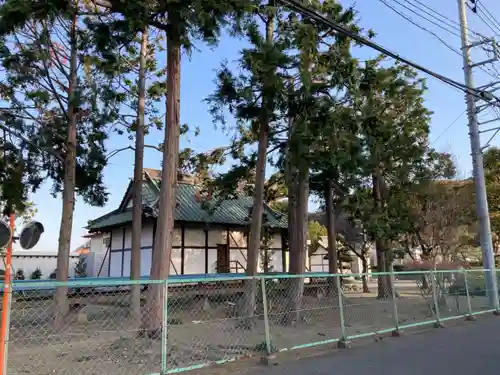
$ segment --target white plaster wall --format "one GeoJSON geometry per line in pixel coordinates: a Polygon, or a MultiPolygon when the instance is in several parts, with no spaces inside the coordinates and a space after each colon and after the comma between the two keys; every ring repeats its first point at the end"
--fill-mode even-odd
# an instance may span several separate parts
{"type": "Polygon", "coordinates": [[[229,238],[229,242],[230,248],[236,248],[241,247],[246,248],[247,246],[247,239],[244,233],[243,232],[235,231],[231,231],[230,234],[229,238]]]}
{"type": "MultiPolygon", "coordinates": [[[[184,239],[185,243],[185,247],[194,246],[204,246],[205,244],[205,234],[203,230],[199,229],[185,229],[185,235],[184,239]]],[[[180,246],[181,245],[180,240],[181,236],[179,228],[179,241],[178,246],[180,246]]],[[[210,237],[210,231],[209,233],[209,239],[210,237]]]]}
{"type": "Polygon", "coordinates": [[[172,246],[181,246],[181,239],[182,235],[181,230],[180,228],[175,228],[173,234],[173,239],[172,246]]]}
{"type": "Polygon", "coordinates": [[[150,248],[145,248],[141,250],[141,261],[140,268],[141,276],[149,276],[151,271],[152,261],[152,247],[148,247],[150,248]]]}
{"type": "Polygon", "coordinates": [[[312,256],[308,257],[309,263],[310,272],[328,272],[329,262],[329,260],[323,258],[327,255],[327,251],[323,247],[319,247],[312,256]]]}
{"type": "Polygon", "coordinates": [[[217,272],[216,262],[217,260],[217,250],[215,249],[208,249],[208,273],[212,273],[212,274],[217,272]]]}
{"type": "Polygon", "coordinates": [[[130,272],[131,266],[130,261],[131,263],[131,250],[127,250],[123,252],[123,277],[130,277],[130,272]]]}
{"type": "MultiPolygon", "coordinates": [[[[145,223],[142,230],[141,237],[141,247],[148,247],[153,245],[153,225],[150,223],[145,223]]],[[[124,248],[129,250],[132,246],[132,229],[130,225],[125,231],[125,239],[124,248]]],[[[116,249],[121,249],[121,242],[118,248],[116,249]]],[[[118,235],[121,241],[121,234],[118,235]]],[[[174,236],[175,239],[175,233],[174,236]]]]}
{"type": "MultiPolygon", "coordinates": [[[[124,236],[125,234],[124,248],[126,249],[130,249],[132,246],[132,231],[131,227],[127,227],[128,228],[125,228],[124,236]]],[[[142,233],[141,236],[142,237],[142,233]]],[[[142,238],[140,239],[142,240],[142,238]]]]}
{"type": "Polygon", "coordinates": [[[104,238],[104,234],[99,234],[90,238],[90,252],[95,253],[100,253],[104,251],[105,253],[106,249],[105,246],[103,242],[104,238]]]}
{"type": "MultiPolygon", "coordinates": [[[[185,253],[184,274],[205,274],[205,256],[204,252],[205,240],[205,233],[203,229],[185,229],[185,253]]],[[[238,272],[243,273],[247,266],[247,241],[243,232],[234,231],[229,238],[231,268],[231,272],[236,272],[234,261],[238,261],[244,268],[239,268],[238,272]],[[241,246],[245,249],[237,249],[241,246]]],[[[149,223],[144,226],[141,241],[142,248],[141,257],[141,275],[146,276],[150,274],[151,266],[153,239],[153,227],[149,223]]],[[[176,247],[181,247],[181,229],[177,227],[174,231],[173,247],[171,256],[170,271],[171,275],[181,274],[181,249],[176,247]]],[[[272,256],[271,263],[275,272],[283,272],[281,245],[281,235],[274,235],[271,247],[276,249],[272,256]]],[[[222,230],[208,229],[208,247],[214,247],[218,244],[227,244],[227,232],[222,230]]],[[[121,267],[122,263],[122,253],[112,252],[109,273],[111,277],[122,277],[121,267]]],[[[111,244],[113,250],[122,250],[123,228],[113,230],[111,244]]],[[[208,273],[216,273],[216,267],[217,253],[216,249],[208,249],[208,273]]],[[[123,277],[130,277],[130,251],[125,251],[123,262],[123,277]]],[[[131,249],[131,227],[127,227],[125,231],[125,249],[131,249]]]]}
{"type": "Polygon", "coordinates": [[[151,223],[148,223],[144,224],[141,236],[141,247],[146,247],[153,246],[153,226],[151,223]]]}
{"type": "Polygon", "coordinates": [[[116,228],[118,229],[113,229],[111,233],[111,249],[113,250],[122,249],[123,243],[123,232],[122,228],[116,228]]]}
{"type": "Polygon", "coordinates": [[[121,270],[123,253],[121,252],[111,252],[111,256],[109,270],[109,276],[112,277],[121,277],[121,270]]]}
{"type": "Polygon", "coordinates": [[[187,247],[185,248],[184,269],[184,274],[205,274],[205,253],[204,249],[192,249],[187,247]]]}
{"type": "MultiPolygon", "coordinates": [[[[225,231],[214,229],[209,229],[208,232],[208,246],[210,247],[214,247],[218,245],[216,244],[226,244],[227,242],[227,231],[225,231]]],[[[202,236],[203,235],[205,233],[201,232],[202,236]]],[[[204,247],[204,242],[202,244],[204,247]]]]}
{"type": "Polygon", "coordinates": [[[236,266],[235,261],[239,261],[239,268],[243,265],[244,268],[238,269],[238,273],[244,273],[246,268],[247,268],[247,250],[245,249],[231,249],[230,252],[230,258],[231,264],[230,262],[231,268],[232,266],[231,272],[235,272],[237,271],[233,268],[236,266]]]}
{"type": "Polygon", "coordinates": [[[283,253],[281,249],[277,250],[275,250],[271,260],[271,264],[273,267],[272,271],[275,272],[283,272],[283,253]]]}
{"type": "MultiPolygon", "coordinates": [[[[269,258],[270,256],[269,263],[271,269],[271,272],[283,272],[283,267],[282,260],[283,256],[282,251],[281,249],[277,250],[273,250],[269,251],[268,250],[269,258]]],[[[264,272],[264,270],[262,266],[262,262],[261,260],[264,255],[264,251],[261,251],[261,257],[259,258],[258,265],[258,272],[264,272]]]]}
{"type": "Polygon", "coordinates": [[[181,274],[181,252],[180,248],[173,248],[172,251],[171,256],[170,271],[170,275],[174,275],[181,274]]]}
{"type": "MultiPolygon", "coordinates": [[[[185,246],[184,253],[184,274],[205,274],[205,257],[204,253],[205,241],[205,232],[201,229],[185,229],[184,236],[184,242],[185,246]]],[[[216,231],[208,231],[209,247],[210,245],[210,241],[218,241],[221,237],[221,233],[216,231]]],[[[181,250],[178,249],[179,256],[178,261],[178,272],[181,273],[181,250]]],[[[179,231],[179,236],[182,234],[179,231]]],[[[179,247],[181,244],[179,241],[179,247]]]]}
{"type": "Polygon", "coordinates": [[[273,236],[271,241],[270,248],[277,249],[281,249],[282,246],[281,241],[281,235],[278,234],[273,236]]]}
{"type": "MultiPolygon", "coordinates": [[[[48,257],[24,256],[16,255],[14,251],[12,258],[12,266],[14,275],[18,269],[23,269],[26,279],[30,279],[31,274],[38,268],[40,268],[42,275],[42,279],[48,279],[51,273],[56,269],[57,265],[57,255],[49,256],[48,257]]],[[[74,277],[74,268],[78,260],[78,257],[71,256],[69,260],[69,276],[70,278],[74,277]]],[[[4,263],[0,261],[0,269],[4,269],[4,263]]],[[[21,252],[24,250],[20,250],[21,252]]]]}
{"type": "Polygon", "coordinates": [[[108,238],[108,241],[110,237],[109,233],[95,235],[95,236],[90,239],[90,253],[86,256],[87,262],[87,271],[88,277],[108,277],[109,260],[109,256],[108,247],[106,244],[108,238]]]}

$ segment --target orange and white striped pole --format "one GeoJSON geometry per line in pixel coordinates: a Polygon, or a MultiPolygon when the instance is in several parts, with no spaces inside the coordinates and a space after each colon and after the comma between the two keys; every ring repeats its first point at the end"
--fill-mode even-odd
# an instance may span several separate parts
{"type": "Polygon", "coordinates": [[[14,225],[15,215],[11,213],[9,219],[9,223],[11,235],[7,248],[6,257],[6,263],[4,279],[4,283],[2,305],[2,310],[0,328],[0,375],[7,375],[7,358],[9,334],[11,302],[12,292],[11,288],[12,266],[12,259],[13,243],[15,224],[14,225]]]}

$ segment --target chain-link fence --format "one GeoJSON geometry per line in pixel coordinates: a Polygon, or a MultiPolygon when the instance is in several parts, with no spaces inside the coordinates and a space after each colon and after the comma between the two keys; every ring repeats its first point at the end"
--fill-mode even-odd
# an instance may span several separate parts
{"type": "Polygon", "coordinates": [[[333,343],[343,346],[350,342],[364,337],[397,334],[402,330],[428,325],[442,325],[448,320],[460,318],[472,320],[475,315],[495,311],[489,302],[484,285],[485,270],[454,270],[450,271],[403,272],[367,275],[361,283],[361,275],[341,275],[309,274],[302,276],[282,274],[256,277],[198,278],[164,281],[83,280],[64,283],[35,281],[14,283],[7,308],[7,330],[1,328],[4,333],[7,373],[47,375],[76,373],[93,375],[134,374],[166,374],[218,364],[246,357],[265,357],[277,352],[333,343]],[[132,293],[132,289],[139,289],[140,293],[132,293]]]}

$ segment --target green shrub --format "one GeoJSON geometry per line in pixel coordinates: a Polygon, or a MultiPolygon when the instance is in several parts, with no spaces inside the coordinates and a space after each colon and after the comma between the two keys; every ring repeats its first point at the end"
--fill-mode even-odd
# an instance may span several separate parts
{"type": "Polygon", "coordinates": [[[14,277],[15,280],[25,280],[26,276],[25,278],[24,270],[22,269],[18,269],[15,274],[14,277]]]}
{"type": "Polygon", "coordinates": [[[36,268],[32,273],[30,277],[31,280],[38,280],[42,278],[42,273],[40,269],[41,268],[36,268]]]}
{"type": "Polygon", "coordinates": [[[87,277],[87,266],[86,259],[82,256],[80,256],[78,261],[75,266],[74,271],[75,277],[79,278],[86,277],[87,277]]]}
{"type": "Polygon", "coordinates": [[[393,268],[394,272],[403,272],[405,270],[405,266],[400,264],[397,264],[393,265],[393,268]]]}

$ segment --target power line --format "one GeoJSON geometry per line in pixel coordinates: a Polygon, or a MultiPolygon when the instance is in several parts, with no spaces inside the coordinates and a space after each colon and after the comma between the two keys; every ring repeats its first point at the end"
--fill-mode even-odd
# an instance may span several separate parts
{"type": "Polygon", "coordinates": [[[451,128],[466,112],[466,110],[465,109],[462,113],[445,128],[432,142],[432,144],[436,143],[447,131],[451,129],[451,128]]]}
{"type": "MultiPolygon", "coordinates": [[[[395,3],[406,9],[416,15],[422,18],[436,26],[442,29],[455,36],[460,38],[460,33],[459,35],[460,30],[458,27],[454,27],[455,31],[452,31],[444,26],[437,23],[414,10],[403,4],[397,0],[391,0],[395,3]]],[[[424,12],[424,10],[416,6],[410,2],[406,0],[405,2],[409,3],[411,5],[417,9],[423,12],[424,12]]],[[[387,4],[384,0],[379,0],[392,9],[397,12],[397,10],[391,6],[387,4]]],[[[435,36],[439,39],[440,39],[437,35],[435,36]]],[[[449,24],[448,27],[450,27],[449,24]]]]}
{"type": "MultiPolygon", "coordinates": [[[[390,5],[384,0],[378,0],[382,3],[387,7],[412,24],[422,30],[430,34],[440,41],[446,47],[456,54],[461,57],[462,53],[458,50],[446,42],[438,35],[432,31],[419,24],[408,16],[403,13],[391,5],[390,5]]],[[[460,38],[461,36],[439,25],[411,9],[402,4],[397,0],[391,0],[408,10],[412,12],[416,15],[433,24],[447,31],[456,37],[460,38]]],[[[495,79],[499,79],[499,75],[496,71],[493,73],[483,66],[478,66],[481,70],[495,79]]]]}
{"type": "MultiPolygon", "coordinates": [[[[480,9],[486,13],[486,17],[491,20],[496,28],[500,31],[500,22],[490,13],[488,9],[485,5],[481,4],[482,5],[483,5],[480,9]]],[[[477,3],[478,3],[479,6],[479,0],[477,3]]]]}
{"type": "MultiPolygon", "coordinates": [[[[498,22],[496,18],[490,12],[486,6],[481,3],[482,6],[478,9],[484,14],[486,18],[492,22],[494,27],[499,31],[500,31],[500,22],[498,22]]],[[[479,5],[479,0],[477,1],[477,5],[479,5]]]]}
{"type": "MultiPolygon", "coordinates": [[[[433,13],[436,14],[447,22],[452,24],[455,29],[459,32],[460,32],[460,25],[457,21],[450,18],[446,16],[418,0],[403,0],[411,4],[416,8],[430,15],[433,13]],[[412,1],[420,5],[420,7],[418,7],[410,2],[412,1]]],[[[484,38],[484,36],[468,27],[467,30],[468,31],[477,36],[484,38]]],[[[433,18],[438,19],[436,16],[432,16],[433,18]]]]}
{"type": "Polygon", "coordinates": [[[383,54],[403,63],[429,75],[447,84],[470,94],[477,98],[484,100],[492,97],[498,103],[499,99],[492,95],[481,90],[469,87],[450,78],[437,73],[407,59],[395,53],[388,50],[384,47],[361,36],[335,23],[323,16],[300,3],[295,0],[277,0],[282,4],[308,17],[313,20],[329,27],[340,34],[348,37],[383,54]]]}
{"type": "Polygon", "coordinates": [[[499,34],[500,29],[495,23],[495,22],[499,22],[494,18],[488,10],[486,14],[482,9],[486,7],[480,7],[479,5],[479,1],[475,2],[472,3],[475,4],[471,7],[472,12],[476,14],[480,20],[482,20],[485,25],[497,36],[500,37],[500,32],[499,34]],[[493,19],[493,23],[490,18],[491,16],[493,19]],[[484,19],[487,17],[488,21],[484,19]],[[493,26],[489,23],[492,22],[493,26]]]}
{"type": "MultiPolygon", "coordinates": [[[[429,33],[439,40],[440,42],[453,52],[461,56],[461,53],[442,39],[442,38],[432,31],[420,25],[409,17],[392,6],[388,4],[385,0],[378,0],[387,7],[412,24],[422,30],[429,33]]],[[[418,13],[402,5],[404,7],[409,10],[418,15],[418,13]]],[[[423,18],[436,25],[438,25],[431,21],[424,17],[423,18]]],[[[459,38],[460,36],[457,34],[451,33],[459,38]]],[[[397,0],[392,0],[395,2],[401,5],[397,0]]],[[[452,33],[448,30],[442,27],[445,30],[452,33]]]]}

